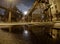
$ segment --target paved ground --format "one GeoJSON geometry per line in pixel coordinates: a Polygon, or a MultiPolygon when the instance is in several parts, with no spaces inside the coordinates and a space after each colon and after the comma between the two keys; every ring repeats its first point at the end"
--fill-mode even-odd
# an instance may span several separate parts
{"type": "MultiPolygon", "coordinates": [[[[22,33],[16,32],[18,33],[13,32],[15,33],[10,33],[3,30],[0,30],[0,44],[33,44],[35,40],[33,39],[35,39],[34,36],[33,37],[30,33],[27,37],[27,34],[26,36],[22,33]]],[[[36,42],[35,41],[35,43],[36,43],[36,42]]]]}
{"type": "MultiPolygon", "coordinates": [[[[21,30],[17,30],[10,32],[9,32],[6,30],[1,30],[0,28],[0,44],[58,44],[60,40],[58,39],[56,40],[51,37],[48,33],[43,33],[44,27],[42,30],[35,28],[34,27],[35,31],[31,30],[33,31],[29,30],[28,32],[29,32],[26,36],[23,32],[25,31],[21,30]],[[37,29],[37,30],[36,31],[36,29],[37,29]],[[39,30],[39,31],[38,32],[38,30],[39,30]]],[[[46,27],[46,29],[47,29],[47,28],[46,27]]]]}

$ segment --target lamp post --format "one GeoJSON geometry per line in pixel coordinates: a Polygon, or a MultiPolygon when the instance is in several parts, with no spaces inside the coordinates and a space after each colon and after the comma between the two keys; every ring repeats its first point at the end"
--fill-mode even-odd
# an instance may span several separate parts
{"type": "Polygon", "coordinates": [[[10,8],[9,15],[8,22],[11,22],[11,15],[12,15],[11,11],[13,0],[8,0],[8,1],[10,4],[10,8]]]}
{"type": "MultiPolygon", "coordinates": [[[[11,13],[12,7],[13,0],[8,0],[8,1],[10,4],[10,9],[8,18],[8,22],[11,22],[11,18],[12,12],[11,13]]],[[[11,32],[11,27],[9,27],[9,32],[11,32]]]]}

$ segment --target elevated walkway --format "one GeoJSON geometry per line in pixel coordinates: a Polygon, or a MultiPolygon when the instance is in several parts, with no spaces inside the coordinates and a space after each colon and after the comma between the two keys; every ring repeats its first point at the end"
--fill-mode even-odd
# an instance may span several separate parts
{"type": "Polygon", "coordinates": [[[52,26],[54,28],[60,28],[60,21],[56,21],[52,22],[15,22],[9,23],[5,22],[7,23],[1,22],[0,24],[0,28],[4,28],[11,27],[17,25],[22,25],[20,26],[27,25],[32,25],[39,26],[37,25],[42,26],[52,26]]]}
{"type": "Polygon", "coordinates": [[[5,28],[17,25],[22,25],[20,26],[27,25],[35,25],[38,26],[36,25],[43,26],[50,26],[54,24],[51,22],[15,22],[9,23],[5,22],[7,23],[1,22],[0,24],[0,28],[4,28],[7,27],[5,28]]]}

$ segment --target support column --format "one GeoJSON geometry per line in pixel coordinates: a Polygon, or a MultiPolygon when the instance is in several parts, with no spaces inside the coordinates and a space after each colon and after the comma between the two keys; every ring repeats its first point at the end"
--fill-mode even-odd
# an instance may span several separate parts
{"type": "MultiPolygon", "coordinates": [[[[9,15],[8,22],[11,23],[11,11],[9,11],[9,15]]],[[[9,27],[9,32],[11,32],[11,27],[9,27]]]]}

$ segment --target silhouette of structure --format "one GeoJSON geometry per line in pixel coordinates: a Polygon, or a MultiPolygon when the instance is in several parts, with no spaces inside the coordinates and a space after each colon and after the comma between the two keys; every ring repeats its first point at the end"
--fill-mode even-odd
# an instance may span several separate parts
{"type": "Polygon", "coordinates": [[[49,14],[51,14],[50,7],[52,5],[49,4],[49,0],[36,0],[33,5],[31,9],[29,11],[28,15],[26,19],[28,18],[27,22],[28,21],[38,21],[36,22],[41,21],[50,21],[52,15],[49,14]]]}
{"type": "Polygon", "coordinates": [[[15,5],[11,10],[8,8],[7,8],[0,6],[0,8],[4,10],[3,14],[4,12],[4,15],[1,14],[1,18],[2,16],[1,20],[5,22],[9,21],[8,20],[9,12],[10,10],[12,14],[11,17],[12,21],[16,21],[14,22],[19,21],[21,20],[19,19],[21,19],[23,15],[21,11],[18,9],[17,8],[15,5]]]}

